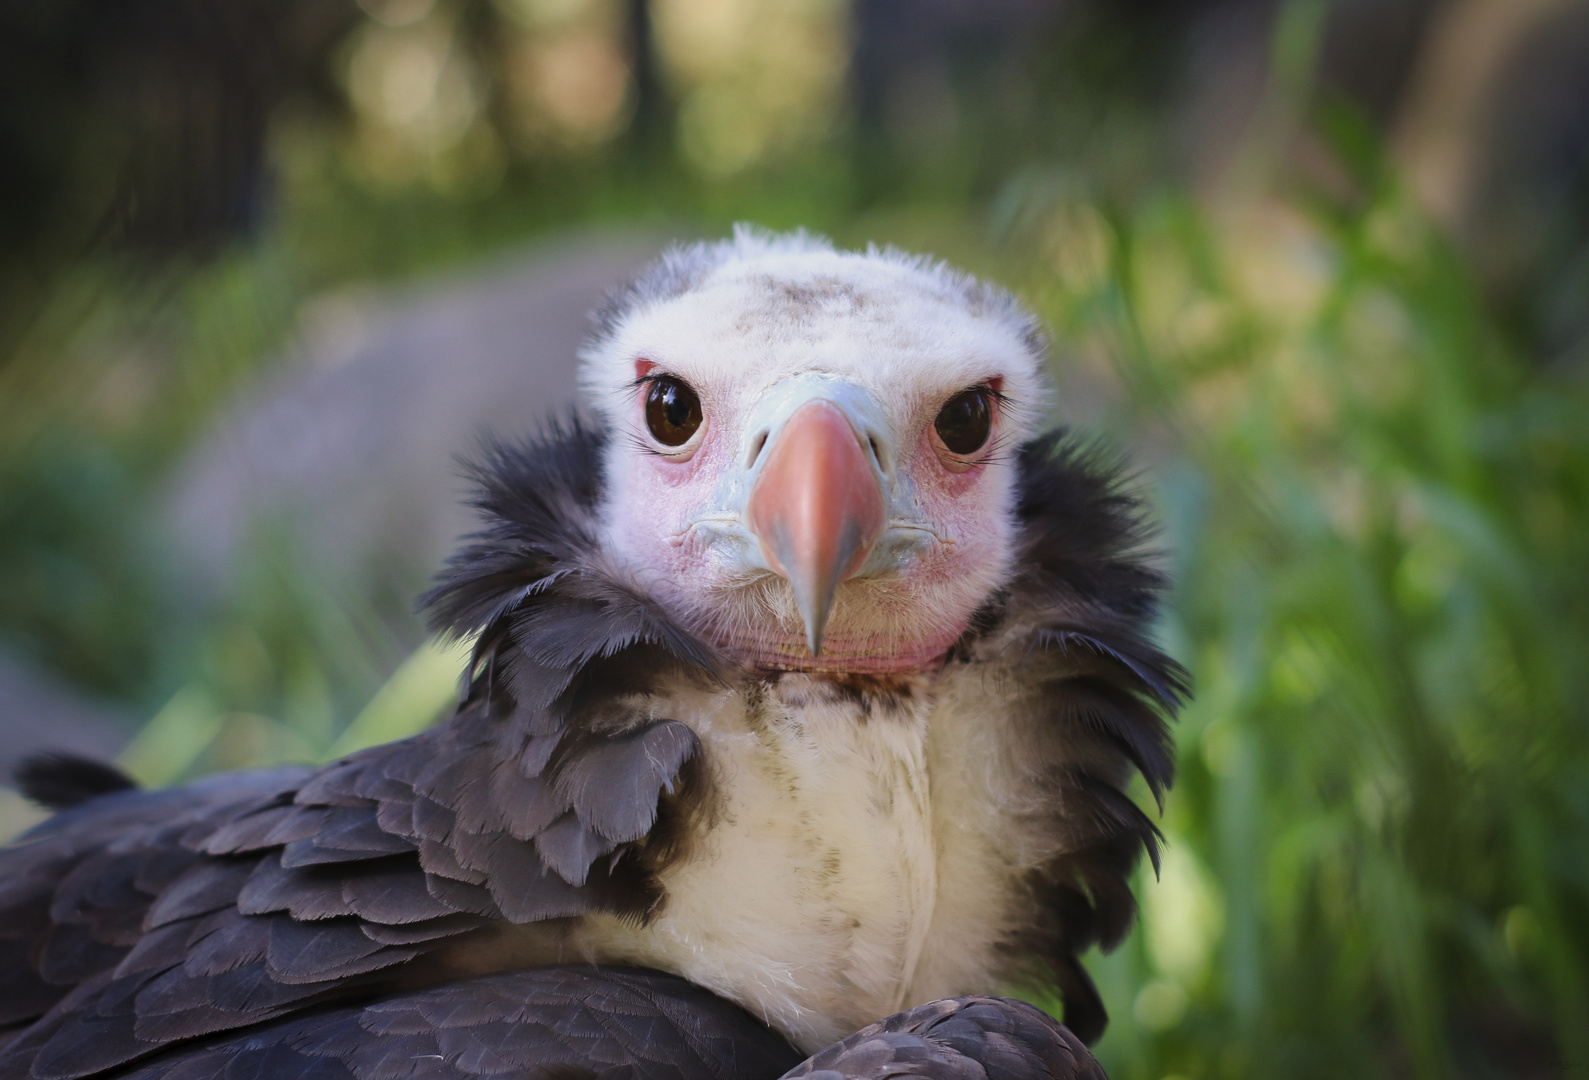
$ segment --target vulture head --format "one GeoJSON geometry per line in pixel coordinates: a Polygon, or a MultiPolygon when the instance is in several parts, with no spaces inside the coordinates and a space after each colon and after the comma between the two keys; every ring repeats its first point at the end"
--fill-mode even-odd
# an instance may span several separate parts
{"type": "Polygon", "coordinates": [[[605,449],[604,548],[671,616],[736,660],[758,668],[888,676],[924,671],[938,665],[980,607],[1009,579],[1016,543],[1014,454],[1042,409],[1042,340],[1031,318],[1006,294],[924,259],[891,251],[839,252],[802,234],[772,238],[741,228],[729,243],[674,252],[606,307],[583,357],[583,389],[611,434],[605,449]]]}

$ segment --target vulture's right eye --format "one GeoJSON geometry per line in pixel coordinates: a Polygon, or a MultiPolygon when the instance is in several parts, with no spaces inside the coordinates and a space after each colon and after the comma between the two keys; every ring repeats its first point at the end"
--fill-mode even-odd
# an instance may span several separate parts
{"type": "Polygon", "coordinates": [[[650,378],[645,405],[646,421],[651,434],[661,444],[671,447],[681,446],[693,436],[703,422],[701,404],[697,393],[683,381],[666,375],[650,378]]]}

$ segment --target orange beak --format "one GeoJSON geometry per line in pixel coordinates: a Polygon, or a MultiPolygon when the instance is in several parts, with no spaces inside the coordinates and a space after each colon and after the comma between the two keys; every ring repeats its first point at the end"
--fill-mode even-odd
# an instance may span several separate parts
{"type": "Polygon", "coordinates": [[[868,454],[845,414],[832,402],[818,398],[803,405],[789,417],[770,448],[746,504],[746,520],[768,565],[791,583],[807,633],[810,655],[819,655],[838,583],[857,574],[886,525],[886,503],[868,454]]]}

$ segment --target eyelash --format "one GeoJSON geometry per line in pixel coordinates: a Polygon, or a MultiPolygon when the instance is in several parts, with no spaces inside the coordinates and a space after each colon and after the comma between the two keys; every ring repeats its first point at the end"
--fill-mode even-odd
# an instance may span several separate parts
{"type": "Polygon", "coordinates": [[[1000,412],[1013,408],[1008,397],[988,383],[979,383],[971,386],[966,389],[980,391],[988,395],[998,406],[1000,412]]]}
{"type": "Polygon", "coordinates": [[[978,456],[970,458],[954,458],[960,462],[971,467],[986,465],[1006,460],[1004,452],[1007,446],[1006,438],[1002,433],[994,437],[978,452],[978,456]]]}
{"type": "Polygon", "coordinates": [[[627,440],[632,448],[642,453],[657,457],[671,460],[676,455],[671,455],[658,450],[642,437],[631,431],[627,436],[627,440]]]}

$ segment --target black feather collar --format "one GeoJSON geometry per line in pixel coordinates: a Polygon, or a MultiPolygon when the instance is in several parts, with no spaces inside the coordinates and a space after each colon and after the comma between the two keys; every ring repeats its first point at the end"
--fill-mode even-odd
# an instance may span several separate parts
{"type": "MultiPolygon", "coordinates": [[[[599,495],[603,435],[575,421],[524,444],[494,444],[471,469],[485,526],[451,561],[440,582],[425,598],[435,630],[478,636],[465,710],[481,709],[529,737],[553,736],[577,716],[583,729],[626,696],[646,693],[661,672],[692,671],[703,678],[725,678],[725,663],[712,647],[678,626],[632,582],[625,582],[601,556],[594,521],[599,495]]],[[[1026,651],[1040,687],[1042,721],[1056,737],[1100,746],[1099,758],[1135,767],[1159,803],[1174,777],[1167,722],[1189,691],[1185,671],[1153,645],[1149,635],[1165,580],[1143,557],[1143,508],[1120,487],[1118,466],[1061,430],[1023,445],[1018,458],[1021,555],[1011,587],[989,601],[951,654],[950,663],[972,662],[986,642],[1026,651]]],[[[1028,881],[1031,907],[1026,929],[1008,943],[1031,982],[1060,985],[1068,1024],[1086,1041],[1097,1038],[1106,1021],[1101,1001],[1077,957],[1094,943],[1110,949],[1124,937],[1136,911],[1128,880],[1142,852],[1158,865],[1159,831],[1125,793],[1129,771],[1121,767],[1065,770],[1051,779],[1056,834],[1068,837],[1066,851],[1028,881]]]]}
{"type": "Polygon", "coordinates": [[[1143,777],[1159,806],[1175,772],[1168,723],[1190,692],[1187,672],[1153,645],[1150,635],[1159,597],[1168,583],[1142,554],[1146,531],[1141,503],[1121,489],[1119,465],[1060,431],[1033,440],[1021,449],[1018,515],[1024,537],[1020,570],[990,624],[1005,618],[1018,628],[1019,645],[1032,653],[1032,674],[1038,681],[1041,721],[1050,734],[1093,750],[1080,759],[1114,765],[1074,765],[1052,775],[1053,830],[1066,838],[1066,849],[1027,881],[1033,917],[1009,943],[1018,972],[1038,986],[1057,981],[1065,1006],[1065,1023],[1089,1045],[1102,1034],[1108,1016],[1079,956],[1094,944],[1110,950],[1123,939],[1137,912],[1129,880],[1143,852],[1158,871],[1160,832],[1126,793],[1132,767],[1143,777]]]}

